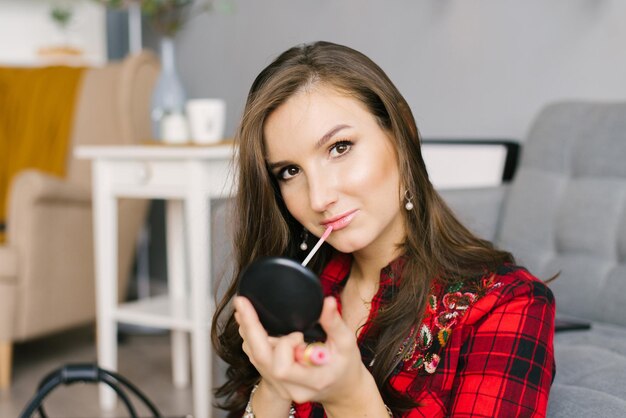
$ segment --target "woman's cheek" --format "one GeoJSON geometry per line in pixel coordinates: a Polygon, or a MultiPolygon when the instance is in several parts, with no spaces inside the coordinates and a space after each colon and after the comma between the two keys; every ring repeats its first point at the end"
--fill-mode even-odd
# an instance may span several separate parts
{"type": "Polygon", "coordinates": [[[376,187],[385,182],[387,175],[386,170],[381,168],[387,167],[374,158],[369,158],[365,160],[362,160],[355,164],[351,164],[350,167],[346,167],[339,176],[341,180],[343,190],[348,190],[353,193],[356,191],[366,191],[371,190],[376,187]]]}
{"type": "Polygon", "coordinates": [[[281,189],[281,194],[284,202],[289,212],[296,220],[302,224],[304,224],[305,220],[305,212],[304,208],[308,203],[308,199],[306,195],[297,192],[294,187],[282,186],[281,189]]]}

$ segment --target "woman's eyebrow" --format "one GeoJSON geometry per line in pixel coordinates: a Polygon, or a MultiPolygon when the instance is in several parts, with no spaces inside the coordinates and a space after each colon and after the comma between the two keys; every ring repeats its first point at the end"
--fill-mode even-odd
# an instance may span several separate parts
{"type": "Polygon", "coordinates": [[[287,161],[279,161],[272,163],[269,162],[269,160],[266,160],[266,163],[271,171],[275,170],[278,167],[284,166],[289,164],[289,162],[287,161]]]}
{"type": "Polygon", "coordinates": [[[339,124],[332,128],[318,140],[315,146],[317,148],[323,147],[325,143],[329,141],[336,133],[342,130],[347,128],[351,128],[351,126],[346,124],[339,124]]]}
{"type": "MultiPolygon", "coordinates": [[[[332,128],[326,133],[316,142],[315,147],[317,149],[321,148],[326,143],[338,132],[344,129],[348,128],[352,128],[352,126],[345,124],[339,124],[332,128]]],[[[268,159],[266,162],[271,171],[278,167],[288,165],[289,161],[284,160],[271,163],[268,159]]]]}

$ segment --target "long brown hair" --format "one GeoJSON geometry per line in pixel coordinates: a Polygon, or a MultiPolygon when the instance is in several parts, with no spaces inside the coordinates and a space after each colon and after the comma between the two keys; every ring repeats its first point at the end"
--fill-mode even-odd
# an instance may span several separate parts
{"type": "MultiPolygon", "coordinates": [[[[398,412],[415,404],[394,391],[387,381],[400,360],[395,354],[412,327],[421,324],[432,279],[436,277],[449,282],[455,282],[485,275],[504,263],[514,261],[509,253],[494,249],[492,244],[475,236],[457,220],[430,183],[420,148],[420,137],[411,110],[403,97],[381,68],[360,52],[347,47],[327,42],[318,42],[291,48],[282,54],[259,74],[250,90],[236,138],[238,149],[238,190],[235,202],[235,274],[229,289],[219,304],[213,319],[212,340],[217,353],[228,365],[227,382],[216,390],[216,396],[225,398],[219,405],[235,414],[244,409],[250,389],[260,376],[241,349],[242,341],[229,304],[237,292],[238,278],[243,268],[260,257],[274,255],[298,258],[302,227],[287,210],[275,180],[265,164],[264,125],[269,115],[289,98],[306,87],[319,84],[328,86],[364,104],[392,140],[398,157],[402,189],[413,197],[414,209],[403,213],[407,235],[401,249],[405,260],[399,290],[377,316],[374,325],[381,332],[375,350],[376,361],[371,370],[386,404],[398,412]]],[[[333,249],[326,244],[309,266],[320,274],[333,249]]]]}

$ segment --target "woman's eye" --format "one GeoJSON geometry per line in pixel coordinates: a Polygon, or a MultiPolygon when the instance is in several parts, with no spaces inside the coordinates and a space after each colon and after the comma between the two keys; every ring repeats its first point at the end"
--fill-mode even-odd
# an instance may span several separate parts
{"type": "Polygon", "coordinates": [[[288,180],[293,177],[299,173],[299,171],[298,167],[293,166],[289,166],[284,168],[279,171],[278,176],[279,180],[288,180]]]}
{"type": "Polygon", "coordinates": [[[349,141],[339,141],[332,146],[330,150],[330,156],[333,157],[338,157],[348,152],[351,148],[353,144],[349,141]]]}

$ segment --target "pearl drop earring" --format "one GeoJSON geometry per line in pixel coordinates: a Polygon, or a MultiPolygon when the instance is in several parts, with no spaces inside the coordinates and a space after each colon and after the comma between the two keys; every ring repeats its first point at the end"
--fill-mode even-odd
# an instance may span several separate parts
{"type": "Polygon", "coordinates": [[[303,251],[306,251],[308,248],[307,240],[308,238],[308,231],[305,229],[303,229],[303,231],[301,235],[302,241],[300,244],[299,248],[303,251]]]}
{"type": "Polygon", "coordinates": [[[407,211],[411,211],[414,207],[413,203],[412,202],[412,197],[407,190],[404,197],[405,199],[405,208],[407,211]]]}

